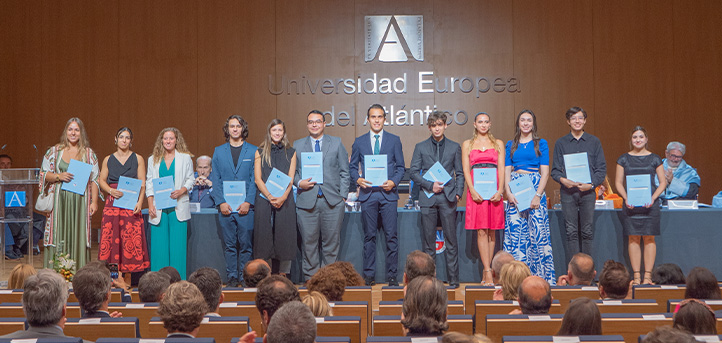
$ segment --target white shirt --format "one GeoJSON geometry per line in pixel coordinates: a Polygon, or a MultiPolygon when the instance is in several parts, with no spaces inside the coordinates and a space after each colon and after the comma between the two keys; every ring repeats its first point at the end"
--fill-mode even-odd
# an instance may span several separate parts
{"type": "Polygon", "coordinates": [[[384,130],[382,129],[379,133],[375,133],[372,131],[370,131],[370,139],[372,151],[372,153],[375,145],[376,139],[374,136],[378,134],[379,136],[378,143],[379,141],[379,152],[382,144],[384,130]]]}

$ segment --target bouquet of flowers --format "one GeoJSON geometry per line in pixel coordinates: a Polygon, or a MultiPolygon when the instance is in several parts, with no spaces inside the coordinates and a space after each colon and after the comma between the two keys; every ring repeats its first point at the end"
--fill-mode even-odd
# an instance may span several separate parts
{"type": "Polygon", "coordinates": [[[71,282],[73,278],[75,271],[76,262],[70,258],[70,254],[64,254],[57,252],[56,253],[53,258],[52,262],[52,266],[53,270],[65,278],[66,281],[71,282]]]}

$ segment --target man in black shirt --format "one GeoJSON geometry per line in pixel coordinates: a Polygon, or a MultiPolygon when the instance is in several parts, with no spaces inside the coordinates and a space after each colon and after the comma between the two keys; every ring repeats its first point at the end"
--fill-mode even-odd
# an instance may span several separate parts
{"type": "Polygon", "coordinates": [[[571,129],[570,133],[558,139],[554,145],[553,166],[551,173],[552,178],[561,185],[561,202],[566,231],[566,243],[567,263],[575,253],[581,252],[591,255],[591,251],[594,228],[593,224],[595,204],[595,187],[603,183],[606,175],[606,164],[600,140],[597,137],[583,131],[587,116],[586,111],[579,107],[573,107],[566,111],[567,122],[571,129]],[[565,165],[564,154],[587,153],[591,183],[584,183],[571,180],[567,178],[567,171],[565,165]]]}

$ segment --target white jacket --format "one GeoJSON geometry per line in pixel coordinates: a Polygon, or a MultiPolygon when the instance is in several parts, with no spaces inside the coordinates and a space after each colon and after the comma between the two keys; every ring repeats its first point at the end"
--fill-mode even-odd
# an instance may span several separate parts
{"type": "MultiPolygon", "coordinates": [[[[192,158],[187,154],[179,152],[175,150],[174,191],[184,187],[189,191],[192,189],[194,181],[194,174],[192,158]]],[[[146,197],[154,196],[153,179],[159,178],[159,171],[160,163],[164,163],[162,158],[159,163],[154,163],[152,154],[148,159],[146,182],[146,197]]],[[[189,198],[188,191],[177,199],[176,212],[177,219],[180,221],[188,221],[191,217],[190,213],[189,198]]],[[[156,209],[156,217],[154,218],[149,216],[149,222],[156,226],[160,221],[162,210],[156,209]]]]}

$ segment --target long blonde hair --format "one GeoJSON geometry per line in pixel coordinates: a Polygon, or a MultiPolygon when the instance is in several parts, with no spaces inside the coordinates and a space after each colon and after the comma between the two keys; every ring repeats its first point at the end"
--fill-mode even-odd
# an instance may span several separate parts
{"type": "Polygon", "coordinates": [[[159,134],[154,145],[152,154],[154,163],[159,163],[162,158],[164,154],[164,150],[162,142],[164,134],[169,131],[173,132],[176,138],[176,145],[175,150],[190,155],[190,157],[195,157],[189,150],[181,132],[177,128],[173,127],[169,127],[163,129],[159,134]]]}
{"type": "MultiPolygon", "coordinates": [[[[499,144],[498,146],[497,141],[491,132],[489,131],[487,135],[491,143],[493,148],[498,152],[500,149],[499,144]]],[[[474,126],[472,139],[467,142],[469,142],[468,149],[471,150],[474,144],[474,143],[478,137],[478,132],[475,126],[474,126]]],[[[491,122],[491,118],[489,114],[485,112],[480,112],[475,115],[474,120],[474,124],[479,115],[486,115],[490,120],[491,122]]]]}
{"type": "Polygon", "coordinates": [[[78,126],[80,131],[80,135],[78,143],[78,155],[81,156],[81,160],[85,161],[87,149],[89,148],[89,140],[85,129],[82,120],[76,117],[72,117],[67,121],[63,132],[60,138],[60,142],[57,146],[57,150],[62,150],[70,145],[67,135],[67,131],[70,124],[74,121],[78,126]]]}
{"type": "Polygon", "coordinates": [[[29,276],[37,274],[36,269],[32,265],[26,264],[17,264],[12,270],[8,280],[8,289],[23,289],[24,282],[29,276]]]}
{"type": "Polygon", "coordinates": [[[275,118],[269,123],[265,137],[263,142],[259,145],[258,150],[260,150],[260,155],[262,160],[266,165],[271,166],[271,153],[273,142],[271,137],[270,130],[275,126],[280,124],[283,128],[284,133],[283,137],[280,142],[284,149],[289,147],[290,144],[287,138],[287,132],[285,123],[281,119],[275,118]]]}

